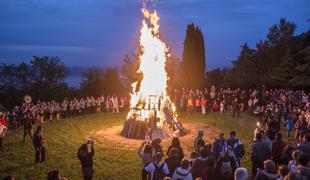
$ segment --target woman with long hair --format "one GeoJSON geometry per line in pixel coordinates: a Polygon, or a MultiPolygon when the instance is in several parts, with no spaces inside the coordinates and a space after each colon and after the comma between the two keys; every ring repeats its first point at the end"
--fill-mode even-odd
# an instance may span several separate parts
{"type": "Polygon", "coordinates": [[[142,160],[142,170],[141,174],[142,180],[147,180],[148,178],[148,174],[146,170],[145,171],[145,167],[149,165],[149,163],[151,163],[153,159],[152,150],[152,146],[145,141],[144,141],[138,150],[138,154],[142,160]]]}
{"type": "Polygon", "coordinates": [[[167,155],[168,156],[170,155],[170,151],[174,148],[177,150],[178,158],[179,161],[181,162],[183,160],[184,156],[183,150],[182,148],[178,137],[173,137],[171,144],[168,148],[167,155]]]}

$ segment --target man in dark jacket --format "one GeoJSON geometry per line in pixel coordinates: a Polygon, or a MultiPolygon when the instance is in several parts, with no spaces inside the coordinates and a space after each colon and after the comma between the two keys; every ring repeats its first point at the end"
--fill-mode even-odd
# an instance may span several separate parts
{"type": "Polygon", "coordinates": [[[45,151],[46,153],[45,144],[45,140],[43,134],[43,128],[42,126],[38,126],[35,133],[33,137],[33,143],[35,151],[35,163],[44,162],[45,160],[45,151]]]}
{"type": "Polygon", "coordinates": [[[245,150],[243,145],[241,141],[236,137],[236,133],[235,131],[231,131],[230,133],[230,137],[227,141],[227,145],[230,146],[230,147],[234,154],[237,162],[238,163],[238,167],[240,167],[240,163],[241,159],[245,154],[245,150]]]}
{"type": "Polygon", "coordinates": [[[93,177],[94,172],[93,163],[93,159],[95,151],[94,150],[94,142],[91,137],[90,141],[89,139],[86,145],[85,143],[79,148],[77,156],[81,162],[83,175],[84,176],[84,180],[91,180],[93,177]],[[90,152],[89,152],[88,148],[87,144],[91,145],[90,152]]]}
{"type": "Polygon", "coordinates": [[[219,138],[215,139],[212,146],[212,151],[216,157],[218,159],[220,156],[220,154],[224,149],[227,145],[227,142],[225,138],[224,139],[224,135],[222,132],[220,135],[219,133],[219,138]]]}
{"type": "Polygon", "coordinates": [[[199,157],[193,162],[192,173],[193,179],[195,179],[201,177],[204,169],[206,168],[208,164],[207,159],[208,159],[207,154],[207,152],[205,148],[201,148],[199,152],[199,157]]]}
{"type": "Polygon", "coordinates": [[[24,143],[27,135],[28,133],[29,135],[32,140],[33,136],[33,131],[35,122],[31,114],[29,113],[27,113],[25,118],[24,119],[24,132],[23,141],[24,143]]]}
{"type": "Polygon", "coordinates": [[[240,112],[239,114],[240,110],[238,98],[235,98],[233,102],[232,101],[233,111],[233,117],[235,117],[237,115],[239,117],[240,112]]]}
{"type": "Polygon", "coordinates": [[[300,144],[299,150],[303,151],[305,153],[310,155],[310,136],[308,135],[307,135],[303,138],[305,139],[305,143],[301,145],[300,144]]]}
{"type": "Polygon", "coordinates": [[[257,172],[257,168],[263,169],[264,168],[263,163],[266,160],[270,158],[271,152],[271,151],[267,144],[263,142],[262,135],[263,134],[259,133],[256,136],[256,140],[253,142],[252,147],[251,162],[252,160],[252,173],[253,177],[255,176],[257,172]]]}

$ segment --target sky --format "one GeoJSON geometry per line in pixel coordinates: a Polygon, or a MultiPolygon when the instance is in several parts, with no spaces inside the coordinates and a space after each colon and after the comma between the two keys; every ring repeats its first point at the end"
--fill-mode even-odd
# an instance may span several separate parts
{"type": "MultiPolygon", "coordinates": [[[[12,63],[29,62],[33,56],[58,56],[68,66],[121,66],[125,54],[131,55],[137,50],[139,30],[141,25],[142,15],[140,11],[142,0],[12,0],[0,0],[0,63],[12,63]]],[[[173,55],[182,58],[183,43],[187,25],[193,23],[201,28],[204,35],[206,50],[206,59],[207,69],[218,67],[229,67],[231,63],[238,56],[241,44],[248,42],[253,49],[257,41],[265,39],[268,28],[273,24],[278,23],[281,16],[297,24],[297,35],[310,29],[310,22],[306,22],[310,15],[310,0],[304,0],[152,0],[156,2],[151,7],[157,9],[160,19],[160,34],[169,47],[173,55]]]]}

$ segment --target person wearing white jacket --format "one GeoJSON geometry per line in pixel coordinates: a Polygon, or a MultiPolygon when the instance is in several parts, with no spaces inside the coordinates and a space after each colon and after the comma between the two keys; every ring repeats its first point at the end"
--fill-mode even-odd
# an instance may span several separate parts
{"type": "Polygon", "coordinates": [[[189,161],[187,160],[182,160],[181,165],[181,166],[176,169],[173,175],[172,180],[193,180],[191,172],[188,170],[189,166],[189,161]]]}

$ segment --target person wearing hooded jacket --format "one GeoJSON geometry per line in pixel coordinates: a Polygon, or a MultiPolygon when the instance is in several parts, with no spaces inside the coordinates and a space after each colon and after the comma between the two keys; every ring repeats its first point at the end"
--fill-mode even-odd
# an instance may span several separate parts
{"type": "Polygon", "coordinates": [[[173,174],[172,179],[173,180],[193,180],[192,174],[191,173],[188,168],[189,168],[189,161],[187,160],[182,160],[181,165],[181,166],[176,169],[173,174]]]}

